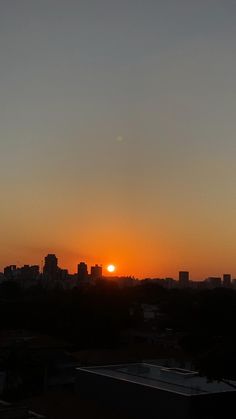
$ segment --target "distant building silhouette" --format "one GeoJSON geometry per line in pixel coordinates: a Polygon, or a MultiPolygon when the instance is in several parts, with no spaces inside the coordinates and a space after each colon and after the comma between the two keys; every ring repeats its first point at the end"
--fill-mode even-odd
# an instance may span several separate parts
{"type": "Polygon", "coordinates": [[[25,265],[22,267],[18,267],[15,265],[11,265],[4,268],[4,274],[7,279],[12,280],[20,279],[21,280],[33,280],[38,278],[40,274],[39,266],[38,265],[34,265],[30,266],[31,265],[25,265]]]}
{"type": "Polygon", "coordinates": [[[179,274],[179,285],[182,287],[188,287],[189,285],[189,272],[187,271],[180,271],[179,274]]]}
{"type": "Polygon", "coordinates": [[[224,274],[223,277],[223,286],[227,288],[231,287],[231,274],[224,274]]]}
{"type": "Polygon", "coordinates": [[[15,279],[17,276],[17,269],[16,265],[10,265],[4,268],[4,276],[8,279],[15,279]]]}
{"type": "Polygon", "coordinates": [[[210,278],[206,278],[208,279],[206,280],[209,287],[210,288],[217,288],[221,287],[222,283],[221,281],[221,277],[208,277],[210,278]]]}
{"type": "Polygon", "coordinates": [[[58,268],[58,279],[62,280],[66,280],[68,278],[69,272],[68,274],[68,269],[64,269],[58,268]]]}
{"type": "Polygon", "coordinates": [[[38,278],[40,273],[38,265],[31,265],[33,266],[27,265],[25,265],[19,269],[20,273],[20,276],[24,279],[34,279],[38,278]]]}
{"type": "Polygon", "coordinates": [[[100,266],[96,264],[96,265],[91,267],[91,278],[94,279],[98,279],[102,277],[102,266],[100,266]]]}
{"type": "Polygon", "coordinates": [[[43,273],[49,276],[50,278],[55,279],[57,278],[59,269],[58,266],[58,260],[55,254],[48,254],[45,258],[45,263],[43,269],[43,273]]]}
{"type": "Polygon", "coordinates": [[[81,262],[78,264],[77,271],[78,279],[81,280],[86,280],[88,277],[88,271],[87,264],[85,262],[81,262]]]}
{"type": "Polygon", "coordinates": [[[171,289],[175,287],[176,285],[176,281],[172,278],[168,277],[167,276],[164,280],[163,286],[168,289],[171,289]]]}

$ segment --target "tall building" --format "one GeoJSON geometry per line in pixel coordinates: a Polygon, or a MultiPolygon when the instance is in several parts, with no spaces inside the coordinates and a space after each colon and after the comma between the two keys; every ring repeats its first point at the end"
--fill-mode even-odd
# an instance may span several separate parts
{"type": "Polygon", "coordinates": [[[81,262],[78,264],[77,271],[78,279],[80,280],[84,280],[88,278],[88,271],[87,264],[85,262],[81,262]]]}
{"type": "Polygon", "coordinates": [[[223,287],[229,288],[231,285],[231,274],[224,274],[223,277],[223,287]]]}
{"type": "Polygon", "coordinates": [[[100,266],[96,264],[96,265],[91,267],[91,278],[94,279],[98,279],[102,277],[102,266],[100,266]]]}
{"type": "Polygon", "coordinates": [[[48,254],[45,258],[45,263],[43,269],[43,273],[49,276],[50,276],[50,278],[54,279],[57,277],[59,269],[58,266],[58,260],[55,254],[48,254]]]}
{"type": "Polygon", "coordinates": [[[187,287],[189,284],[189,272],[187,271],[180,271],[179,274],[179,285],[182,287],[187,287]]]}

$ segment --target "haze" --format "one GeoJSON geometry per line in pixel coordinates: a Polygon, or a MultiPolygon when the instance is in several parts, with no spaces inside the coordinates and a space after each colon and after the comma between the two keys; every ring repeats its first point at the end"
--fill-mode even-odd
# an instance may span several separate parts
{"type": "Polygon", "coordinates": [[[78,261],[84,260],[89,263],[116,264],[118,275],[155,276],[176,276],[178,270],[189,269],[194,279],[229,272],[236,275],[235,255],[236,249],[235,139],[236,127],[235,41],[236,31],[236,2],[232,0],[145,0],[73,0],[2,0],[0,6],[0,54],[1,60],[0,83],[1,94],[0,109],[0,178],[1,192],[0,267],[13,263],[38,263],[49,252],[58,254],[60,264],[75,272],[78,261]]]}

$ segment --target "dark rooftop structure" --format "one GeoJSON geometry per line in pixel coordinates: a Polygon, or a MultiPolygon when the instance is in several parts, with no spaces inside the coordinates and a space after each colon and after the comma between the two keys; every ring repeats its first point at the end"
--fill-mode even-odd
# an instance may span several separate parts
{"type": "Polygon", "coordinates": [[[109,404],[113,405],[114,408],[132,412],[137,417],[156,417],[165,419],[182,418],[213,418],[220,417],[225,409],[226,404],[228,409],[236,396],[236,383],[230,382],[211,382],[204,377],[199,376],[198,372],[175,368],[168,368],[146,363],[137,363],[135,364],[126,364],[87,368],[77,368],[77,387],[78,391],[86,396],[93,397],[109,404]]]}
{"type": "Polygon", "coordinates": [[[1,419],[46,419],[46,417],[37,413],[34,412],[28,409],[28,407],[22,404],[10,403],[0,400],[0,415],[1,419]]]}

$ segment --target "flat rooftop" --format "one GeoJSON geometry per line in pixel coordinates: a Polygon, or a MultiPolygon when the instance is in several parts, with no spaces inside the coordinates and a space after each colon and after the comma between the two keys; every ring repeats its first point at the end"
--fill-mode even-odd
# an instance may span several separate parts
{"type": "Polygon", "coordinates": [[[84,368],[76,368],[78,370],[123,381],[130,382],[137,384],[186,396],[192,396],[212,394],[236,391],[236,382],[227,380],[227,383],[223,382],[213,381],[209,382],[206,377],[199,376],[197,372],[178,368],[169,368],[147,363],[134,363],[130,364],[112,365],[84,368]]]}
{"type": "Polygon", "coordinates": [[[46,419],[46,417],[42,415],[36,413],[30,410],[24,405],[13,403],[6,402],[2,400],[0,400],[0,417],[3,419],[8,419],[12,418],[17,419],[15,418],[22,419],[22,418],[29,419],[46,419]]]}

